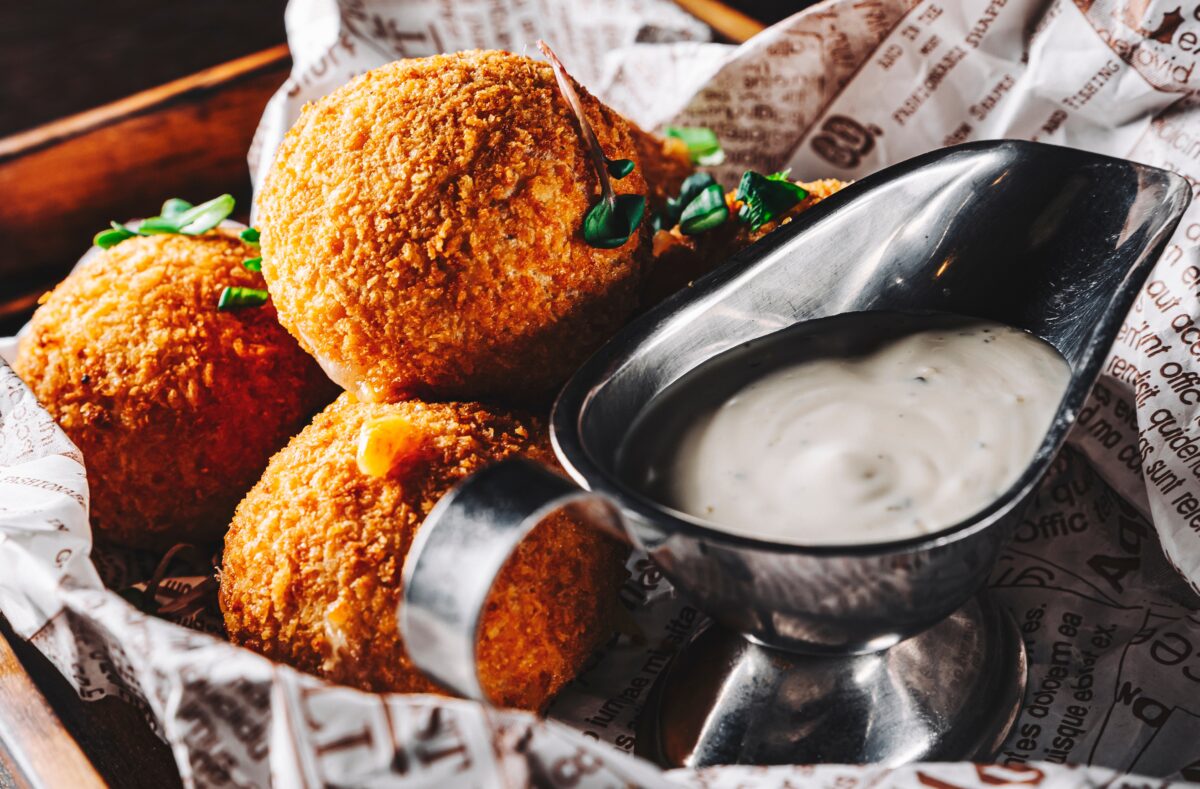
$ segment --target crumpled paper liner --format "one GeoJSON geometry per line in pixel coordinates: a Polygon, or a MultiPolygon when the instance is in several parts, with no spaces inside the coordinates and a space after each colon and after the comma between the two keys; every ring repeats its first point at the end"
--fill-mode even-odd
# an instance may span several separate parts
{"type": "MultiPolygon", "coordinates": [[[[186,784],[197,786],[614,786],[1072,786],[1145,785],[1127,772],[1200,782],[1200,599],[1192,592],[1200,578],[1200,489],[1187,448],[1197,415],[1189,377],[1200,335],[1188,332],[1199,315],[1198,208],[1192,209],[1132,314],[1108,362],[1108,371],[990,581],[993,593],[1015,614],[1031,658],[1028,691],[1017,724],[993,765],[729,767],[665,772],[634,757],[634,720],[666,658],[703,623],[703,615],[675,593],[646,558],[634,555],[622,597],[641,635],[616,637],[554,702],[548,720],[438,696],[376,695],[333,686],[202,633],[145,613],[110,589],[146,589],[155,558],[91,549],[86,482],[79,455],[8,367],[0,363],[0,563],[0,607],[19,634],[32,640],[87,699],[116,694],[139,707],[173,749],[186,784]]],[[[362,71],[395,58],[481,45],[531,52],[536,37],[549,39],[581,82],[645,127],[671,122],[712,126],[723,140],[728,159],[715,172],[729,185],[746,166],[768,171],[790,164],[796,177],[855,177],[924,150],[969,139],[1011,135],[1075,145],[1200,175],[1200,117],[1190,93],[1199,23],[1191,12],[1157,0],[1050,2],[1043,0],[832,0],[784,21],[740,48],[708,43],[706,28],[662,0],[467,0],[452,4],[411,0],[293,0],[286,15],[295,71],[267,109],[250,158],[260,181],[275,146],[301,106],[362,71]]],[[[200,578],[169,577],[154,596],[160,603],[187,592],[200,578]]],[[[198,608],[191,624],[212,630],[220,625],[198,608]]],[[[0,356],[11,360],[15,344],[0,339],[0,356]]]]}

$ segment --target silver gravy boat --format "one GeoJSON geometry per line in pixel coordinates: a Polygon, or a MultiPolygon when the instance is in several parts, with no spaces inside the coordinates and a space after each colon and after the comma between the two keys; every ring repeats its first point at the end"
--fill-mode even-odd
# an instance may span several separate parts
{"type": "Polygon", "coordinates": [[[480,611],[494,579],[515,545],[546,515],[565,506],[649,553],[667,577],[717,623],[696,636],[659,681],[639,733],[638,751],[670,766],[733,763],[882,762],[989,757],[1003,740],[1021,703],[1025,672],[1023,644],[1010,617],[979,591],[1083,404],[1130,305],[1191,200],[1185,179],[1163,170],[1064,148],[1016,141],[965,144],[924,155],[865,178],[825,200],[631,324],[586,362],[560,392],[550,423],[557,457],[576,484],[523,460],[506,461],[481,471],[446,495],[430,514],[407,557],[399,621],[409,652],[419,668],[463,695],[483,700],[473,658],[480,611]],[[617,450],[636,415],[667,386],[718,353],[795,324],[845,313],[874,310],[947,312],[999,321],[1029,331],[1056,347],[1073,372],[1053,423],[1020,480],[981,513],[933,535],[882,544],[798,547],[729,534],[649,500],[617,476],[617,450]]]}

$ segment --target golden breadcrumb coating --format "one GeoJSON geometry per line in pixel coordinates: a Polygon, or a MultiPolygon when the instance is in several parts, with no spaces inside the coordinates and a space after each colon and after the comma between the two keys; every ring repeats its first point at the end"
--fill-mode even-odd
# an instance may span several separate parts
{"type": "Polygon", "coordinates": [[[808,192],[808,196],[779,219],[768,223],[753,232],[736,218],[742,204],[735,198],[736,190],[726,192],[726,202],[730,209],[730,219],[717,228],[695,236],[685,236],[677,225],[669,230],[658,230],[653,239],[653,262],[645,280],[642,302],[644,307],[652,306],[718,266],[740,250],[760,239],[779,226],[790,222],[796,216],[850,183],[834,179],[823,179],[810,182],[792,181],[808,192]]]}
{"type": "Polygon", "coordinates": [[[215,231],[200,237],[165,235],[129,239],[89,260],[45,297],[19,347],[15,370],[82,452],[87,467],[92,527],[101,539],[136,547],[160,548],[179,542],[206,542],[219,538],[240,498],[252,486],[269,459],[336,391],[313,361],[278,324],[271,304],[229,312],[217,311],[219,293],[227,285],[263,288],[262,276],[246,271],[240,263],[257,252],[236,238],[215,231]]]}
{"type": "MultiPolygon", "coordinates": [[[[554,463],[542,422],[474,403],[423,403],[369,404],[343,394],[273,459],[260,481],[240,504],[226,538],[219,599],[231,641],[334,681],[373,691],[442,692],[413,666],[400,639],[395,613],[401,598],[402,565],[416,532],[437,500],[456,482],[492,462],[515,454],[554,463]],[[398,417],[420,438],[421,452],[408,451],[386,476],[365,475],[356,462],[356,445],[363,426],[398,417]]],[[[536,710],[577,673],[590,653],[611,634],[627,549],[612,539],[559,513],[542,523],[518,548],[497,580],[483,615],[478,653],[482,686],[491,698],[505,705],[536,710]]]]}
{"type": "MultiPolygon", "coordinates": [[[[264,273],[284,324],[342,386],[364,400],[386,402],[404,398],[533,400],[550,393],[632,313],[650,245],[646,221],[623,247],[609,250],[588,246],[582,235],[583,218],[599,196],[599,182],[577,125],[548,65],[502,51],[473,51],[391,63],[364,74],[305,109],[284,140],[258,199],[264,273]]],[[[638,158],[631,124],[579,88],[585,111],[608,158],[638,158]]],[[[618,193],[646,194],[647,186],[639,168],[613,185],[618,193]]]]}

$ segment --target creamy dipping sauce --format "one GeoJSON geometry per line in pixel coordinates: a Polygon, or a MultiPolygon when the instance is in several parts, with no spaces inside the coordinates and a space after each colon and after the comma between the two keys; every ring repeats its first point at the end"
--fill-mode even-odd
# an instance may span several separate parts
{"type": "Polygon", "coordinates": [[[720,530],[778,542],[805,545],[878,543],[928,534],[955,525],[987,507],[1015,483],[1035,456],[1068,385],[1069,365],[1050,345],[1025,332],[1000,324],[951,316],[876,312],[854,314],[801,324],[716,356],[671,385],[640,414],[619,453],[622,475],[654,500],[705,521],[720,530]]]}

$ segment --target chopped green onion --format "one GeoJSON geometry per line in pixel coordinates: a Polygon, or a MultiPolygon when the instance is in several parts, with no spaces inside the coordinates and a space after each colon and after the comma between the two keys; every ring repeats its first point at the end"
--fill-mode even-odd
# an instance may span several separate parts
{"type": "Polygon", "coordinates": [[[137,226],[137,233],[141,235],[166,234],[179,234],[180,230],[176,220],[172,218],[160,217],[152,217],[142,220],[137,226]]]}
{"type": "Polygon", "coordinates": [[[628,159],[618,159],[614,160],[605,158],[605,165],[610,176],[615,179],[620,180],[627,176],[635,169],[635,165],[633,161],[628,159]]]}
{"type": "Polygon", "coordinates": [[[231,214],[235,206],[235,200],[231,195],[225,194],[194,207],[180,214],[176,217],[179,227],[178,232],[189,235],[198,235],[206,232],[214,228],[231,214]]]}
{"type": "Polygon", "coordinates": [[[735,197],[744,204],[739,212],[739,218],[750,226],[753,231],[781,216],[798,204],[808,196],[807,191],[790,181],[770,178],[754,171],[746,171],[740,183],[735,197]]]}
{"type": "Polygon", "coordinates": [[[260,272],[262,267],[262,258],[260,257],[251,258],[243,260],[242,265],[246,270],[254,272],[260,272]]]}
{"type": "Polygon", "coordinates": [[[135,236],[137,234],[115,221],[110,223],[111,227],[96,234],[93,240],[94,245],[103,249],[108,249],[128,238],[135,236]]]}
{"type": "Polygon", "coordinates": [[[227,311],[242,308],[262,306],[270,296],[267,290],[234,286],[226,286],[221,292],[217,306],[218,310],[227,311]]]}
{"type": "Polygon", "coordinates": [[[611,200],[602,199],[590,209],[584,220],[583,230],[585,241],[595,247],[609,249],[620,247],[626,243],[633,234],[643,218],[645,202],[643,195],[622,194],[611,200]]]}
{"type": "Polygon", "coordinates": [[[787,168],[768,175],[766,179],[774,181],[789,181],[789,179],[791,168],[787,168]]]}
{"type": "Polygon", "coordinates": [[[167,219],[172,219],[194,207],[190,202],[179,198],[170,198],[164,202],[160,211],[160,217],[167,219]]]}
{"type": "Polygon", "coordinates": [[[160,216],[145,218],[133,229],[112,222],[112,230],[100,231],[93,240],[96,245],[106,249],[136,235],[173,234],[198,235],[210,231],[233,212],[235,201],[231,195],[226,194],[197,206],[178,198],[171,198],[163,203],[160,216]]]}
{"type": "Polygon", "coordinates": [[[681,127],[669,126],[664,129],[666,136],[681,140],[686,146],[690,157],[693,163],[703,166],[710,166],[722,163],[724,159],[724,154],[716,134],[711,129],[704,127],[681,127]]]}
{"type": "Polygon", "coordinates": [[[249,244],[256,245],[260,244],[260,233],[255,227],[248,227],[239,234],[240,239],[249,244]]]}
{"type": "Polygon", "coordinates": [[[680,231],[686,235],[695,235],[719,226],[728,219],[729,213],[724,192],[720,186],[714,183],[706,188],[687,205],[680,218],[680,231]]]}

